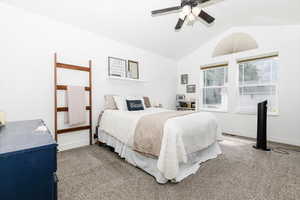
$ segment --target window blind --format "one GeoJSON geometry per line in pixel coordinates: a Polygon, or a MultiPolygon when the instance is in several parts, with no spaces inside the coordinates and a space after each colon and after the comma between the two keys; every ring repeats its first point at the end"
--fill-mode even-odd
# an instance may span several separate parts
{"type": "Polygon", "coordinates": [[[200,67],[201,70],[205,70],[210,69],[224,67],[228,67],[228,63],[219,63],[221,64],[217,64],[205,65],[200,67]]]}
{"type": "Polygon", "coordinates": [[[246,58],[238,59],[237,62],[238,63],[248,62],[253,61],[265,59],[278,57],[280,55],[277,53],[274,54],[261,56],[257,56],[252,58],[246,58]]]}

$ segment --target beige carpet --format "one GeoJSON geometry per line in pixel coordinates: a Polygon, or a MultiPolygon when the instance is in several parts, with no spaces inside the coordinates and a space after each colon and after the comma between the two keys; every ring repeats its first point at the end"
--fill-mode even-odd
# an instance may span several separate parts
{"type": "Polygon", "coordinates": [[[108,148],[100,147],[96,145],[63,152],[58,154],[59,200],[144,200],[182,200],[186,199],[191,200],[248,200],[300,200],[300,153],[293,152],[288,155],[283,155],[272,152],[263,152],[255,150],[251,147],[253,143],[245,140],[232,139],[219,142],[224,153],[216,159],[208,161],[202,165],[200,169],[196,174],[189,177],[182,182],[177,184],[171,184],[161,185],[156,183],[153,177],[127,163],[121,159],[114,153],[110,152],[108,148]]]}

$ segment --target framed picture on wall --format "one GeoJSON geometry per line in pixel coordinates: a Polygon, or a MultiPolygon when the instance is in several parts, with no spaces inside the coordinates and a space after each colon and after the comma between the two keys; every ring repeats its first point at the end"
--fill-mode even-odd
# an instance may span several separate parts
{"type": "Polygon", "coordinates": [[[184,84],[182,85],[187,84],[188,84],[188,74],[182,74],[181,77],[181,84],[184,84]]]}
{"type": "Polygon", "coordinates": [[[180,94],[176,95],[176,99],[177,101],[181,101],[185,100],[185,95],[178,95],[180,94]]]}
{"type": "Polygon", "coordinates": [[[187,85],[186,90],[187,93],[195,93],[196,91],[196,85],[194,84],[192,85],[187,85]]]}
{"type": "Polygon", "coordinates": [[[127,74],[126,77],[132,79],[139,79],[139,63],[136,61],[128,60],[127,70],[127,74]]]}
{"type": "Polygon", "coordinates": [[[112,57],[108,57],[108,75],[110,76],[117,77],[121,77],[125,78],[126,76],[126,60],[118,58],[112,57]]]}

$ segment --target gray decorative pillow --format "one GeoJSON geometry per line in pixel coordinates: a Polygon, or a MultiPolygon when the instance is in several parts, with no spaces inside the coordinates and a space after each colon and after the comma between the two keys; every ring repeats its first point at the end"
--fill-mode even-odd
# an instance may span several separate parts
{"type": "Polygon", "coordinates": [[[116,105],[115,101],[113,97],[115,95],[106,95],[104,96],[105,102],[104,109],[107,110],[118,110],[117,106],[116,105]]]}
{"type": "Polygon", "coordinates": [[[145,108],[150,108],[151,106],[151,105],[149,97],[143,97],[145,106],[147,107],[145,108]]]}

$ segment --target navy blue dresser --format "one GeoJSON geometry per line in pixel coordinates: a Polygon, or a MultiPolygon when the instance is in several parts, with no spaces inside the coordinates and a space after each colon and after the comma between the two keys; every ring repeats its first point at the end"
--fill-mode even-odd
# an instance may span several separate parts
{"type": "Polygon", "coordinates": [[[33,120],[29,121],[9,122],[4,127],[0,127],[0,200],[57,200],[57,178],[55,173],[57,169],[56,157],[57,149],[57,145],[50,132],[47,128],[42,120],[33,120]]]}

